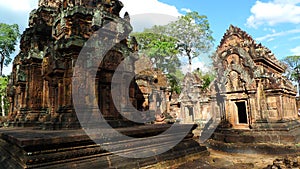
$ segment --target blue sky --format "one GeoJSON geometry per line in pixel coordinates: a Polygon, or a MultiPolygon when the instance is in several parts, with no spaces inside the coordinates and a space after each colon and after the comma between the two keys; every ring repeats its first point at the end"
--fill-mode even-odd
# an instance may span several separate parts
{"type": "Polygon", "coordinates": [[[224,1],[216,0],[187,0],[183,1],[165,0],[160,0],[162,2],[174,5],[179,9],[185,8],[198,12],[207,16],[213,32],[213,36],[216,41],[214,46],[218,45],[223,35],[230,24],[237,26],[244,30],[253,37],[256,41],[271,49],[278,59],[280,59],[288,55],[293,55],[300,54],[300,0],[262,0],[258,1],[254,0],[228,0],[224,1]]]}
{"type": "MultiPolygon", "coordinates": [[[[132,18],[133,25],[137,30],[141,30],[145,26],[150,26],[154,24],[163,24],[183,14],[187,11],[197,11],[199,14],[207,16],[215,39],[215,47],[217,47],[223,35],[229,26],[231,24],[239,27],[247,32],[259,43],[261,43],[272,51],[279,60],[288,55],[300,55],[300,0],[225,0],[227,1],[219,0],[122,0],[125,6],[122,12],[128,11],[132,18]],[[165,14],[163,15],[151,15],[144,13],[148,13],[165,14]]],[[[0,0],[0,22],[9,23],[18,23],[22,31],[27,27],[29,14],[31,10],[37,7],[38,0],[0,0]]],[[[194,60],[194,67],[202,67],[206,65],[200,60],[194,60]]],[[[10,72],[12,67],[7,67],[4,72],[10,72]]]]}

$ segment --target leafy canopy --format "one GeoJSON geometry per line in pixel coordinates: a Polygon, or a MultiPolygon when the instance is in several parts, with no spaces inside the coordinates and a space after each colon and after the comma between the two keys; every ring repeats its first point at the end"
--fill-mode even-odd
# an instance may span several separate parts
{"type": "MultiPolygon", "coordinates": [[[[199,55],[208,52],[212,48],[214,40],[212,36],[212,32],[210,29],[208,21],[206,16],[200,15],[196,12],[190,12],[183,16],[179,17],[179,19],[166,25],[160,26],[155,25],[151,28],[147,29],[140,33],[133,33],[132,36],[135,36],[138,42],[139,46],[139,51],[144,54],[150,58],[155,68],[161,69],[165,74],[166,72],[171,87],[174,92],[180,93],[180,82],[183,79],[183,74],[180,69],[181,63],[179,57],[188,57],[190,66],[193,58],[201,56],[199,55]],[[182,76],[182,79],[178,78],[182,76]]],[[[205,76],[206,81],[211,81],[211,78],[205,76]]]]}
{"type": "Polygon", "coordinates": [[[132,36],[136,37],[137,40],[139,44],[139,49],[140,53],[144,54],[148,57],[149,57],[155,67],[161,69],[163,72],[168,73],[175,72],[180,66],[180,61],[177,56],[178,52],[176,48],[176,44],[177,40],[175,38],[165,35],[157,33],[147,32],[142,32],[140,33],[133,33],[132,36]]]}
{"type": "Polygon", "coordinates": [[[17,24],[9,25],[4,23],[0,23],[0,67],[0,77],[2,74],[3,66],[8,66],[8,65],[12,60],[13,59],[9,56],[15,51],[15,47],[17,43],[17,41],[20,35],[19,32],[19,28],[17,24]]]}
{"type": "Polygon", "coordinates": [[[0,94],[1,96],[6,95],[6,90],[8,82],[8,77],[6,76],[0,76],[0,94]]]}
{"type": "Polygon", "coordinates": [[[159,33],[170,36],[178,40],[177,41],[176,44],[181,56],[188,56],[190,65],[191,64],[192,58],[199,57],[201,54],[206,53],[211,50],[214,41],[207,17],[204,15],[199,15],[198,12],[190,12],[185,15],[181,16],[178,20],[172,22],[164,26],[155,26],[149,29],[145,29],[145,32],[159,33]]]}
{"type": "Polygon", "coordinates": [[[288,68],[288,78],[293,81],[296,81],[298,84],[299,95],[300,93],[300,56],[289,56],[285,57],[282,61],[287,64],[288,68]]]}
{"type": "Polygon", "coordinates": [[[0,107],[1,107],[0,109],[2,116],[6,115],[8,111],[9,104],[7,99],[6,94],[8,82],[9,77],[7,76],[0,76],[0,107]],[[5,100],[2,100],[3,99],[5,100]],[[5,112],[2,112],[3,111],[5,112]]]}
{"type": "Polygon", "coordinates": [[[199,69],[196,70],[192,73],[194,73],[198,75],[201,80],[202,78],[202,87],[201,85],[202,90],[208,89],[211,83],[215,78],[215,75],[211,72],[207,72],[205,73],[203,72],[199,69]]]}

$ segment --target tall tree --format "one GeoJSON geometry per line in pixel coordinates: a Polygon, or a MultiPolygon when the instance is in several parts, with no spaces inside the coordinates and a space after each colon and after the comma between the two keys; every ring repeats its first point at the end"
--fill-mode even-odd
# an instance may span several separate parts
{"type": "Polygon", "coordinates": [[[199,15],[198,12],[190,12],[185,15],[181,16],[178,20],[172,22],[164,26],[155,26],[149,29],[144,30],[147,32],[152,32],[161,33],[173,37],[177,39],[177,47],[179,50],[181,56],[187,56],[189,61],[190,68],[191,70],[192,59],[199,56],[204,53],[208,52],[213,46],[214,39],[213,39],[208,20],[205,15],[199,15]]]}
{"type": "Polygon", "coordinates": [[[181,71],[180,70],[181,63],[178,57],[179,50],[176,48],[178,40],[170,36],[164,35],[160,33],[146,32],[140,32],[136,33],[133,33],[130,35],[135,37],[139,45],[139,51],[141,54],[141,56],[148,56],[151,61],[153,66],[158,69],[165,73],[168,79],[172,92],[180,93],[181,88],[180,87],[180,80],[182,80],[177,78],[181,76],[182,75],[183,76],[181,71]]]}
{"type": "Polygon", "coordinates": [[[288,78],[293,81],[296,81],[298,85],[298,92],[300,95],[300,56],[288,56],[286,57],[282,60],[282,61],[288,65],[288,78]]]}
{"type": "MultiPolygon", "coordinates": [[[[162,71],[166,73],[173,91],[180,93],[180,80],[178,75],[183,73],[180,70],[181,63],[179,57],[180,56],[188,56],[189,64],[189,71],[191,69],[192,59],[200,56],[200,54],[208,52],[212,48],[214,40],[212,36],[212,32],[210,29],[208,21],[206,16],[200,15],[196,12],[190,12],[185,15],[180,17],[177,21],[175,21],[163,26],[158,26],[156,25],[151,28],[145,30],[141,33],[133,33],[132,36],[135,36],[139,44],[140,52],[151,58],[153,64],[156,68],[160,68],[162,71]]],[[[211,78],[207,77],[207,81],[211,78]]]]}
{"type": "Polygon", "coordinates": [[[9,25],[4,23],[0,23],[0,76],[2,76],[3,72],[3,67],[8,65],[12,60],[13,59],[9,56],[15,51],[15,47],[17,43],[17,41],[20,35],[18,25],[16,24],[9,25]]]}

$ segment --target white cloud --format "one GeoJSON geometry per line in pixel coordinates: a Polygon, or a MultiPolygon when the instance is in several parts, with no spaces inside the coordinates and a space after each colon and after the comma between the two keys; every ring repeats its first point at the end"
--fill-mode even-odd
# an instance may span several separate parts
{"type": "Polygon", "coordinates": [[[10,64],[6,67],[5,65],[3,68],[3,75],[10,75],[10,74],[12,70],[12,63],[10,64]]]}
{"type": "Polygon", "coordinates": [[[300,5],[299,7],[300,0],[272,0],[274,1],[266,2],[256,1],[255,5],[251,8],[251,12],[252,14],[247,20],[247,21],[246,25],[250,27],[256,28],[264,24],[272,26],[282,23],[292,23],[296,24],[300,23],[300,5]]]}
{"type": "Polygon", "coordinates": [[[135,32],[144,30],[144,28],[149,28],[153,26],[154,25],[163,25],[167,24],[172,21],[174,21],[181,15],[175,6],[170,5],[160,2],[157,0],[122,0],[124,7],[119,15],[123,16],[126,11],[128,12],[131,18],[131,23],[133,27],[135,32]]]}
{"type": "Polygon", "coordinates": [[[39,0],[0,0],[1,8],[5,8],[10,10],[22,12],[23,11],[29,11],[36,7],[37,7],[38,1],[39,0]]]}
{"type": "Polygon", "coordinates": [[[290,51],[292,54],[293,55],[300,55],[300,46],[297,46],[297,47],[290,49],[290,51]]]}
{"type": "Polygon", "coordinates": [[[185,8],[181,8],[181,12],[182,11],[187,13],[192,12],[191,9],[185,8]]]}
{"type": "Polygon", "coordinates": [[[291,40],[289,41],[296,40],[300,39],[300,36],[296,36],[288,39],[291,40]]]}
{"type": "Polygon", "coordinates": [[[206,63],[199,61],[195,61],[197,62],[193,62],[192,65],[192,70],[196,70],[198,68],[203,72],[205,73],[209,71],[210,69],[207,65],[206,63]]]}
{"type": "MultiPolygon", "coordinates": [[[[211,69],[208,59],[204,57],[205,58],[194,58],[192,61],[192,65],[191,70],[193,71],[199,68],[202,72],[206,73],[212,70],[211,69]]],[[[181,67],[182,72],[185,74],[188,72],[189,68],[189,66],[187,62],[186,64],[187,58],[181,58],[181,61],[183,65],[181,67]]]]}
{"type": "Polygon", "coordinates": [[[176,7],[171,5],[166,4],[158,1],[159,0],[122,0],[123,4],[124,4],[124,8],[123,8],[121,13],[125,13],[126,10],[130,15],[140,14],[151,13],[155,13],[169,15],[174,16],[176,17],[181,15],[178,11],[176,7]]]}
{"type": "Polygon", "coordinates": [[[269,31],[273,33],[276,33],[276,30],[271,28],[265,28],[262,30],[267,31],[269,31]]]}
{"type": "Polygon", "coordinates": [[[275,40],[275,38],[271,38],[267,39],[267,42],[270,42],[275,40]]]}
{"type": "Polygon", "coordinates": [[[145,27],[146,28],[149,28],[155,25],[165,25],[169,23],[178,19],[179,18],[170,15],[153,13],[150,13],[146,14],[138,14],[131,16],[131,23],[134,29],[133,31],[136,32],[143,31],[145,27]]]}
{"type": "Polygon", "coordinates": [[[269,34],[266,35],[261,37],[255,38],[257,41],[266,41],[264,40],[269,41],[275,40],[273,39],[276,37],[284,36],[296,33],[300,33],[300,29],[291,29],[293,30],[284,31],[275,33],[269,34]]]}

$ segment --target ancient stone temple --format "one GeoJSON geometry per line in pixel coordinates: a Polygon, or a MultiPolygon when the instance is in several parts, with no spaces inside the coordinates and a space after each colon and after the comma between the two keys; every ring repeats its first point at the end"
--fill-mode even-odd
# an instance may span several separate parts
{"type": "MultiPolygon", "coordinates": [[[[163,168],[177,165],[208,154],[206,147],[200,145],[192,139],[195,125],[156,125],[132,121],[126,117],[132,116],[135,108],[142,108],[145,97],[138,97],[141,91],[134,77],[135,62],[137,58],[138,44],[133,40],[129,43],[128,33],[132,30],[128,13],[122,18],[118,15],[123,6],[122,2],[117,0],[39,0],[39,7],[31,12],[29,20],[29,27],[24,32],[21,39],[20,52],[15,58],[8,91],[10,102],[10,111],[6,127],[0,129],[0,168],[14,169],[25,168],[123,168],[163,168]],[[104,120],[109,124],[104,128],[97,128],[102,125],[104,120]],[[96,37],[103,37],[97,41],[89,41],[96,37]],[[82,118],[87,120],[87,124],[80,122],[82,118]],[[90,78],[91,72],[95,72],[94,77],[90,78]],[[78,115],[78,110],[82,111],[82,114],[78,115]]],[[[143,116],[135,113],[135,116],[143,116]]]]}
{"type": "Polygon", "coordinates": [[[261,44],[257,44],[248,34],[237,27],[230,26],[217,49],[214,61],[214,66],[216,67],[217,75],[214,85],[216,93],[216,101],[218,105],[222,122],[214,134],[213,139],[221,142],[232,143],[277,143],[282,144],[295,143],[299,142],[299,119],[296,108],[296,90],[292,83],[283,76],[286,67],[278,61],[272,52],[261,44]]]}
{"type": "Polygon", "coordinates": [[[183,80],[182,91],[179,97],[180,105],[181,109],[179,117],[182,121],[180,122],[185,123],[193,123],[197,120],[199,120],[203,117],[201,117],[202,113],[201,114],[200,106],[201,94],[203,93],[201,88],[202,82],[202,81],[198,75],[193,73],[187,73],[184,78],[183,80]]]}
{"type": "Polygon", "coordinates": [[[212,85],[207,89],[203,89],[202,86],[203,82],[197,73],[187,73],[184,78],[183,81],[181,94],[179,95],[180,109],[181,109],[178,114],[178,117],[181,124],[189,124],[194,123],[198,125],[197,129],[194,132],[196,136],[200,136],[200,141],[204,141],[208,139],[211,135],[218,124],[220,119],[217,113],[218,109],[215,99],[210,90],[212,85]]]}
{"type": "MultiPolygon", "coordinates": [[[[76,118],[72,104],[72,84],[73,68],[77,58],[86,40],[104,24],[110,21],[118,22],[123,26],[124,32],[130,32],[132,28],[127,20],[119,20],[119,13],[122,8],[122,3],[118,1],[109,2],[83,1],[51,1],[46,0],[39,2],[39,8],[32,11],[30,15],[29,26],[22,35],[21,42],[21,51],[16,57],[14,61],[9,92],[11,103],[9,117],[13,125],[36,125],[36,123],[53,123],[55,128],[72,128],[76,126],[76,118]]],[[[126,57],[134,55],[124,53],[133,53],[135,46],[129,47],[125,40],[117,45],[107,53],[104,59],[105,63],[99,69],[97,74],[98,88],[103,93],[99,94],[98,100],[101,111],[106,118],[115,119],[120,118],[110,98],[110,90],[112,74],[120,62],[126,57]]],[[[133,83],[131,93],[132,103],[136,104],[134,100],[134,93],[135,87],[133,83]]],[[[126,74],[132,74],[132,72],[122,72],[121,77],[126,79],[126,74]]],[[[107,32],[107,36],[112,36],[121,32],[107,32]]],[[[133,62],[127,64],[133,67],[133,62]]]]}

